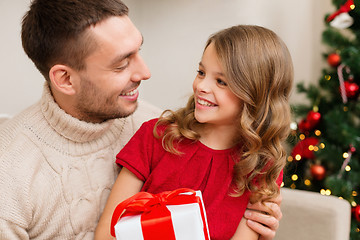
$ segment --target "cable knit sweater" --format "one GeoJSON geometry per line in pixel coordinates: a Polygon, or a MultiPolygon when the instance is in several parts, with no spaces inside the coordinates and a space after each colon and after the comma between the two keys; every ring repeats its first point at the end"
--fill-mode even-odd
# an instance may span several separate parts
{"type": "Polygon", "coordinates": [[[12,119],[0,125],[0,239],[42,239],[93,239],[94,231],[111,189],[119,170],[115,163],[115,156],[135,132],[143,121],[159,116],[160,110],[141,101],[136,112],[128,118],[111,120],[100,124],[94,124],[81,121],[68,115],[55,103],[46,83],[41,101],[27,109],[12,119]]]}

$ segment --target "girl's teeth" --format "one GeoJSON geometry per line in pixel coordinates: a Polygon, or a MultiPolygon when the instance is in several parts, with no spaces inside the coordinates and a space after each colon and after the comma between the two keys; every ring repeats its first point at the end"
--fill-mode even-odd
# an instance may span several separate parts
{"type": "Polygon", "coordinates": [[[210,102],[204,101],[206,100],[197,99],[197,101],[200,105],[207,106],[215,106],[215,105],[208,103],[210,102]]]}

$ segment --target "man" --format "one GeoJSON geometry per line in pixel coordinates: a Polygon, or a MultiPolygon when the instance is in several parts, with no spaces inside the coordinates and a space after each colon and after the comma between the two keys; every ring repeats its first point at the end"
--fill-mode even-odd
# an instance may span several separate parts
{"type": "MultiPolygon", "coordinates": [[[[23,19],[22,26],[22,41],[24,50],[45,78],[44,90],[40,101],[0,126],[0,239],[93,239],[96,225],[119,170],[115,163],[115,156],[144,120],[159,116],[160,110],[143,102],[138,102],[138,87],[141,81],[150,78],[150,73],[139,52],[144,38],[128,17],[128,8],[119,0],[34,0],[23,19]]],[[[265,215],[251,210],[247,216],[264,239],[272,239],[278,226],[278,221],[281,217],[280,204],[268,203],[273,209],[274,215],[265,215]]]]}

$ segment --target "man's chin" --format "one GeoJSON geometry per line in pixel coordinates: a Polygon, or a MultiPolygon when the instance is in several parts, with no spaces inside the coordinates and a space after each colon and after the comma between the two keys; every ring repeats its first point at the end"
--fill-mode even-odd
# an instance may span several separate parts
{"type": "Polygon", "coordinates": [[[117,113],[119,114],[114,115],[113,119],[118,118],[125,118],[131,115],[137,110],[138,104],[136,101],[135,103],[131,105],[133,106],[130,106],[126,109],[121,109],[123,110],[117,113]]]}

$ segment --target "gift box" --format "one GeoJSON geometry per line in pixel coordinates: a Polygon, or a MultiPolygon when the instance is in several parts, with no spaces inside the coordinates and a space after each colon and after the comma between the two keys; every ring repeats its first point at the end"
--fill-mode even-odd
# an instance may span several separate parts
{"type": "Polygon", "coordinates": [[[156,194],[152,194],[145,192],[141,192],[126,200],[119,204],[114,211],[111,223],[111,234],[118,240],[157,240],[161,239],[172,240],[210,240],[205,209],[200,191],[194,191],[190,189],[178,189],[173,191],[156,194]]]}

